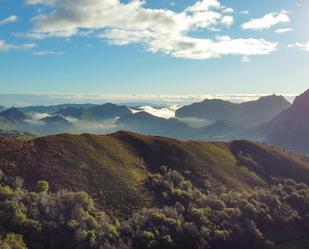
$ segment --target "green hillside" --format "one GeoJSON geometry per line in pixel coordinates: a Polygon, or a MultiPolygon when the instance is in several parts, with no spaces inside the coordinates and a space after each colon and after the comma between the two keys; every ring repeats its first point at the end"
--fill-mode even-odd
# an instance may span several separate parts
{"type": "Polygon", "coordinates": [[[209,183],[215,186],[223,186],[237,190],[248,191],[257,186],[266,186],[270,180],[270,176],[279,177],[289,177],[299,181],[309,183],[309,162],[298,156],[285,153],[275,148],[264,145],[243,141],[228,143],[211,143],[195,141],[180,141],[168,138],[145,136],[124,132],[119,132],[108,136],[100,136],[87,134],[81,135],[61,135],[38,138],[30,141],[0,141],[0,168],[4,173],[12,178],[19,176],[24,179],[24,185],[31,188],[40,180],[48,180],[52,190],[67,189],[76,191],[83,190],[89,193],[101,207],[118,215],[125,216],[142,207],[151,205],[152,197],[148,190],[144,187],[144,180],[150,172],[158,172],[161,166],[165,165],[187,175],[194,185],[202,189],[206,188],[209,183]],[[254,169],[253,164],[258,164],[254,169]]]}
{"type": "Polygon", "coordinates": [[[266,144],[243,141],[236,141],[229,143],[211,143],[196,141],[181,141],[168,138],[147,136],[125,132],[119,132],[108,136],[66,134],[25,140],[9,139],[0,140],[0,248],[19,249],[134,249],[247,249],[250,245],[251,249],[286,249],[305,248],[308,239],[309,187],[309,159],[266,144]]]}

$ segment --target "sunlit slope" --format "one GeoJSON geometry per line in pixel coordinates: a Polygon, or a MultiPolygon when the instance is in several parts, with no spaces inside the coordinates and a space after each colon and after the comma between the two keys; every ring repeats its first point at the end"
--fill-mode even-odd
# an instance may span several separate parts
{"type": "Polygon", "coordinates": [[[29,141],[11,140],[0,140],[0,168],[8,177],[7,181],[13,181],[18,175],[24,179],[24,185],[31,188],[39,180],[48,180],[53,190],[67,189],[88,191],[99,205],[104,209],[119,215],[126,215],[139,208],[149,206],[153,200],[152,195],[145,186],[144,181],[149,172],[157,172],[162,164],[175,169],[189,176],[194,184],[202,189],[206,189],[209,184],[218,186],[223,185],[233,189],[248,191],[256,186],[266,186],[270,176],[278,177],[285,176],[309,183],[309,163],[298,156],[290,154],[269,146],[245,141],[240,141],[229,143],[211,143],[195,141],[180,141],[168,138],[145,136],[133,133],[120,132],[107,136],[100,136],[87,134],[81,135],[61,135],[38,138],[29,141]],[[257,164],[258,168],[251,166],[257,164]]]}

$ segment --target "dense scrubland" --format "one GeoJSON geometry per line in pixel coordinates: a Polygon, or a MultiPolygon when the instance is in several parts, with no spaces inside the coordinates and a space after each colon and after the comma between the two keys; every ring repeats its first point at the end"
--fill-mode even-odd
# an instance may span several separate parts
{"type": "Polygon", "coordinates": [[[244,141],[237,141],[229,143],[210,143],[194,141],[185,142],[167,138],[146,136],[125,132],[120,132],[109,136],[81,135],[61,135],[25,140],[0,140],[0,167],[1,171],[0,204],[0,248],[28,249],[99,248],[211,248],[221,249],[228,248],[304,248],[308,244],[309,226],[309,162],[308,158],[269,145],[244,141]]]}

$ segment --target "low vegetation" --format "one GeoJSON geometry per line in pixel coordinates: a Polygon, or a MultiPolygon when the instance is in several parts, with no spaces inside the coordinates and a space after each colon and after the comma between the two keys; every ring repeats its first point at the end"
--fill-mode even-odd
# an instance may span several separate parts
{"type": "Polygon", "coordinates": [[[202,189],[195,187],[189,179],[191,172],[187,171],[183,175],[178,172],[167,167],[161,167],[158,173],[149,174],[144,183],[158,201],[151,207],[137,210],[126,219],[117,217],[98,208],[90,196],[85,192],[59,191],[55,193],[49,190],[49,184],[45,181],[39,181],[33,191],[22,187],[20,179],[13,184],[7,183],[3,175],[0,187],[0,248],[7,249],[92,249],[177,249],[203,249],[245,249],[249,248],[256,249],[280,248],[284,243],[306,238],[309,233],[309,187],[304,183],[299,183],[291,179],[284,178],[280,179],[276,178],[271,179],[271,184],[266,188],[255,188],[250,192],[237,190],[230,190],[223,186],[207,184],[207,188],[202,189]],[[286,231],[292,229],[299,232],[288,237],[282,238],[274,233],[278,231],[286,231]]]}

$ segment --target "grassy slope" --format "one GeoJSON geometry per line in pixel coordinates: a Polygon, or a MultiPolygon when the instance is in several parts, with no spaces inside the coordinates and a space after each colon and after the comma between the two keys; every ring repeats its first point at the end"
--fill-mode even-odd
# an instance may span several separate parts
{"type": "Polygon", "coordinates": [[[179,141],[167,138],[144,136],[132,133],[121,132],[106,136],[100,136],[87,134],[81,135],[62,135],[39,138],[29,141],[7,140],[0,141],[0,168],[10,177],[21,176],[25,179],[25,185],[31,187],[39,180],[48,180],[53,190],[63,189],[84,190],[90,193],[100,206],[116,214],[123,216],[130,214],[133,210],[150,205],[152,200],[152,196],[143,185],[144,180],[149,172],[157,171],[162,164],[183,172],[190,171],[189,175],[194,184],[202,188],[208,183],[217,184],[223,184],[231,188],[251,191],[250,187],[267,185],[268,178],[265,174],[265,169],[259,172],[239,164],[236,156],[240,150],[250,155],[254,160],[259,161],[273,176],[287,176],[309,183],[309,163],[304,161],[299,157],[282,152],[269,146],[243,141],[228,143],[211,143],[192,141],[179,141]]]}

